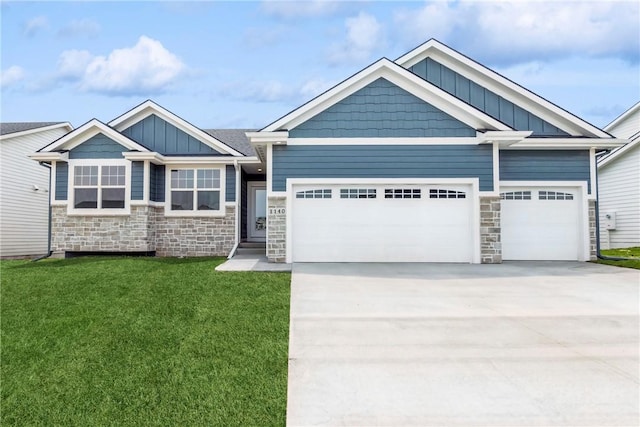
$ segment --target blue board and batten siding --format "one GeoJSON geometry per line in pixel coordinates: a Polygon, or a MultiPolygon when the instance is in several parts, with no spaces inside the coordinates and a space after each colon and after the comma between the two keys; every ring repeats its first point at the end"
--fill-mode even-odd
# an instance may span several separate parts
{"type": "Polygon", "coordinates": [[[165,165],[160,165],[150,164],[150,200],[156,202],[165,202],[165,165]]]}
{"type": "Polygon", "coordinates": [[[289,138],[334,138],[357,137],[476,137],[476,130],[429,104],[412,94],[384,79],[380,78],[338,102],[315,116],[289,131],[289,138]]]}
{"type": "Polygon", "coordinates": [[[63,162],[56,162],[56,167],[55,196],[55,200],[67,200],[68,196],[68,164],[63,162]]]}
{"type": "Polygon", "coordinates": [[[155,115],[150,115],[141,121],[122,131],[123,134],[152,151],[165,155],[223,155],[204,143],[160,118],[155,115]]]}
{"type": "Polygon", "coordinates": [[[225,202],[236,202],[236,191],[235,193],[236,185],[236,178],[235,167],[232,165],[227,165],[226,168],[225,185],[226,183],[225,190],[225,202]]]}
{"type": "Polygon", "coordinates": [[[550,151],[535,150],[501,151],[499,165],[500,181],[587,181],[590,191],[590,152],[585,150],[556,150],[550,151]]]}
{"type": "Polygon", "coordinates": [[[301,146],[273,146],[272,191],[286,191],[286,179],[291,178],[475,178],[479,178],[481,191],[493,191],[493,154],[491,145],[415,145],[337,146],[315,145],[301,146]]]}
{"type": "Polygon", "coordinates": [[[69,159],[122,159],[123,157],[122,153],[130,150],[101,133],[99,133],[69,151],[69,159]]]}
{"type": "Polygon", "coordinates": [[[143,200],[144,196],[144,162],[138,161],[134,161],[131,165],[131,200],[143,200]]]}
{"type": "Polygon", "coordinates": [[[568,133],[547,122],[518,106],[472,81],[430,58],[426,58],[409,68],[410,71],[459,99],[471,105],[516,130],[523,131],[533,130],[532,136],[568,136],[568,133]]]}

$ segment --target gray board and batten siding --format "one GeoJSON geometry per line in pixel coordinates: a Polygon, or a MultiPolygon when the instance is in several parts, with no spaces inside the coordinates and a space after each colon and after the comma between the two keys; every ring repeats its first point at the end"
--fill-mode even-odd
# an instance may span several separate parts
{"type": "Polygon", "coordinates": [[[131,200],[144,200],[144,162],[140,161],[132,161],[131,164],[131,200]]]}
{"type": "Polygon", "coordinates": [[[55,196],[55,200],[67,200],[68,196],[68,164],[64,162],[56,162],[56,167],[55,196]]]}
{"type": "Polygon", "coordinates": [[[124,130],[121,133],[152,151],[157,152],[163,155],[226,155],[219,152],[171,124],[153,114],[124,130]]]}
{"type": "Polygon", "coordinates": [[[123,157],[122,153],[130,150],[100,132],[98,134],[85,141],[81,144],[69,151],[69,159],[122,159],[123,157]]]}
{"type": "Polygon", "coordinates": [[[152,163],[150,165],[150,200],[154,202],[165,202],[165,165],[156,165],[152,163]]]}
{"type": "Polygon", "coordinates": [[[533,131],[532,136],[568,136],[568,133],[547,122],[489,90],[483,87],[430,58],[426,58],[409,68],[410,71],[459,99],[518,131],[533,131]]]}
{"type": "Polygon", "coordinates": [[[299,145],[301,146],[273,146],[273,169],[272,191],[286,191],[286,179],[291,178],[475,178],[479,178],[481,191],[493,191],[493,149],[491,145],[392,145],[356,146],[299,145]]]}
{"type": "Polygon", "coordinates": [[[509,181],[586,181],[590,192],[590,156],[589,151],[585,150],[506,150],[500,151],[499,160],[499,166],[500,180],[509,181]]]}
{"type": "Polygon", "coordinates": [[[383,78],[379,78],[365,87],[348,96],[320,113],[289,131],[289,138],[334,138],[359,137],[476,137],[476,130],[383,78]]]}

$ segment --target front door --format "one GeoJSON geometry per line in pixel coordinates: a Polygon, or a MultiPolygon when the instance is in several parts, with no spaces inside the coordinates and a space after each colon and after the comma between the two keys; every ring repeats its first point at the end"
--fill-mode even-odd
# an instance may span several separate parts
{"type": "Polygon", "coordinates": [[[248,190],[248,225],[248,239],[256,241],[264,241],[266,238],[267,217],[266,212],[266,186],[264,182],[247,182],[248,190]]]}

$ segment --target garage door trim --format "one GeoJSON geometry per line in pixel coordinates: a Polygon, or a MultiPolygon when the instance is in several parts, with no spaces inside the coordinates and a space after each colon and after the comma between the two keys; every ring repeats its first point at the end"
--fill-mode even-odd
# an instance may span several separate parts
{"type": "Polygon", "coordinates": [[[548,188],[562,187],[575,189],[580,197],[579,203],[580,207],[580,222],[579,241],[578,261],[589,261],[590,257],[589,213],[589,200],[594,198],[587,193],[587,181],[580,182],[576,181],[500,181],[499,193],[503,193],[508,191],[512,188],[530,188],[538,190],[543,187],[548,188]]]}
{"type": "Polygon", "coordinates": [[[295,198],[295,186],[308,185],[391,185],[395,186],[402,185],[465,185],[470,187],[469,196],[471,202],[472,228],[472,234],[471,238],[472,244],[472,263],[480,263],[481,258],[480,251],[480,223],[479,178],[290,178],[287,179],[286,222],[286,262],[291,263],[293,259],[293,235],[295,231],[293,228],[293,202],[295,198]]]}

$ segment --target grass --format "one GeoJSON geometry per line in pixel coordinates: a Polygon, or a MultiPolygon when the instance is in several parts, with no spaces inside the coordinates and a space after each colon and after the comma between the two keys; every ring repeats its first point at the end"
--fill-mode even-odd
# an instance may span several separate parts
{"type": "Polygon", "coordinates": [[[603,264],[611,265],[636,269],[640,269],[640,247],[633,247],[629,248],[613,249],[605,250],[601,250],[601,253],[606,256],[614,257],[637,258],[630,260],[623,260],[619,261],[599,259],[597,262],[603,264]]]}
{"type": "Polygon", "coordinates": [[[171,425],[266,426],[285,425],[287,374],[290,273],[215,272],[214,267],[222,260],[202,259],[119,258],[78,258],[69,260],[19,261],[1,261],[1,319],[1,425],[40,426],[167,426],[171,425]]]}

